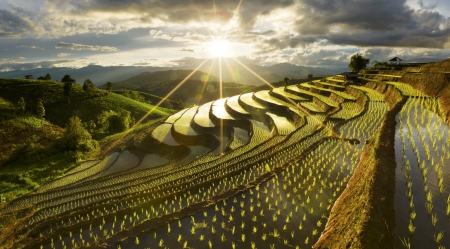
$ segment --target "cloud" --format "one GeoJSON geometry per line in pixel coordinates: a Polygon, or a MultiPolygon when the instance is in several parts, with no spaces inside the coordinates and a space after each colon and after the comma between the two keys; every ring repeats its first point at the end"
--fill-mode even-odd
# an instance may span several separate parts
{"type": "Polygon", "coordinates": [[[26,16],[21,16],[16,12],[8,10],[0,9],[0,37],[9,38],[16,38],[21,36],[21,35],[36,31],[35,26],[26,16]]]}
{"type": "Polygon", "coordinates": [[[294,6],[294,0],[251,0],[241,1],[237,0],[225,1],[216,1],[214,5],[208,0],[185,1],[181,0],[132,0],[128,1],[116,0],[90,0],[78,1],[46,0],[39,9],[32,6],[25,6],[21,8],[14,7],[16,3],[9,4],[14,11],[5,10],[5,21],[3,26],[8,27],[8,32],[4,32],[3,36],[16,36],[22,34],[35,34],[39,36],[60,37],[90,33],[101,34],[115,34],[137,28],[173,26],[206,27],[212,34],[221,35],[231,27],[237,29],[251,30],[260,16],[270,15],[274,10],[294,6]],[[14,17],[13,27],[9,27],[8,22],[14,17]],[[37,13],[29,14],[38,10],[42,10],[37,13]]]}
{"type": "Polygon", "coordinates": [[[28,70],[38,68],[49,68],[57,66],[62,66],[63,64],[70,63],[75,61],[77,60],[56,60],[52,61],[41,61],[37,62],[19,63],[10,63],[2,64],[0,67],[0,71],[6,72],[4,71],[21,70],[28,70]]]}
{"type": "Polygon", "coordinates": [[[13,63],[18,60],[23,60],[26,58],[22,57],[14,57],[12,58],[0,58],[0,64],[3,64],[7,62],[9,63],[13,63]]]}
{"type": "Polygon", "coordinates": [[[31,45],[33,46],[21,45],[16,47],[17,48],[24,48],[33,49],[40,50],[44,50],[44,49],[37,46],[31,45]]]}
{"type": "Polygon", "coordinates": [[[194,51],[194,49],[189,49],[184,48],[180,49],[180,51],[189,52],[193,53],[194,51]]]}
{"type": "Polygon", "coordinates": [[[417,2],[421,9],[430,10],[435,9],[438,4],[439,4],[439,1],[435,2],[437,3],[432,3],[427,5],[423,3],[423,0],[418,0],[418,2],[417,2]]]}
{"type": "Polygon", "coordinates": [[[59,42],[55,47],[56,49],[60,49],[79,50],[100,51],[107,52],[113,52],[118,51],[118,48],[114,47],[106,46],[96,46],[79,44],[73,43],[69,43],[59,42]]]}
{"type": "Polygon", "coordinates": [[[71,53],[58,53],[57,56],[60,57],[66,57],[71,55],[71,53]]]}
{"type": "Polygon", "coordinates": [[[322,1],[308,0],[303,0],[303,3],[297,12],[300,17],[295,24],[295,29],[300,36],[312,39],[325,39],[334,44],[346,45],[369,46],[387,46],[443,48],[445,44],[449,41],[450,31],[449,18],[445,18],[437,12],[422,10],[416,11],[407,6],[404,0],[393,1],[391,0],[370,0],[361,2],[357,0],[339,1],[326,0],[322,1]]]}

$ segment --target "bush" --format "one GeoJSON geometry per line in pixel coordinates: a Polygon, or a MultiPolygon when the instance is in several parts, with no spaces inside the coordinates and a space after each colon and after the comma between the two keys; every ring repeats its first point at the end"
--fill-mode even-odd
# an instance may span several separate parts
{"type": "Polygon", "coordinates": [[[134,123],[135,122],[133,117],[131,116],[131,112],[124,110],[117,112],[111,110],[109,111],[104,111],[99,115],[98,120],[99,125],[100,123],[101,129],[102,131],[110,133],[117,133],[122,132],[130,128],[134,123]]]}
{"type": "Polygon", "coordinates": [[[40,159],[41,157],[45,156],[46,152],[45,154],[44,148],[41,144],[32,142],[33,141],[28,141],[26,144],[16,149],[11,157],[11,161],[22,162],[28,162],[40,159]]]}
{"type": "Polygon", "coordinates": [[[88,151],[87,148],[90,148],[94,146],[94,145],[89,144],[92,143],[92,138],[88,131],[84,128],[80,119],[76,116],[75,116],[71,118],[70,118],[65,130],[63,138],[64,138],[66,147],[69,150],[77,150],[81,148],[84,149],[81,151],[88,151]]]}

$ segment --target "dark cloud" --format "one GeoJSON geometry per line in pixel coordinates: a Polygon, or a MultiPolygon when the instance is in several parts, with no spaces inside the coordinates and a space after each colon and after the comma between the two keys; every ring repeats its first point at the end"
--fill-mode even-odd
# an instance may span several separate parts
{"type": "MultiPolygon", "coordinates": [[[[303,0],[297,11],[299,18],[295,24],[295,29],[300,33],[291,42],[277,43],[278,47],[291,47],[301,44],[324,39],[333,44],[344,45],[369,46],[425,47],[434,48],[444,48],[449,41],[450,33],[450,19],[444,17],[437,12],[424,10],[416,11],[407,6],[404,0],[370,0],[366,1],[352,0],[303,0]]],[[[269,44],[274,41],[265,41],[269,44]]]]}
{"type": "Polygon", "coordinates": [[[20,16],[19,14],[8,10],[0,9],[0,37],[8,37],[12,38],[17,37],[24,34],[29,34],[35,30],[33,23],[25,17],[20,16]]]}
{"type": "Polygon", "coordinates": [[[287,7],[293,4],[294,0],[244,0],[240,6],[240,0],[217,1],[205,0],[188,1],[182,0],[132,0],[128,1],[116,0],[97,0],[75,1],[51,0],[47,3],[50,8],[59,9],[63,6],[73,15],[85,14],[102,12],[107,13],[127,13],[135,21],[143,23],[151,23],[155,20],[160,20],[172,23],[185,24],[192,21],[199,22],[207,22],[214,21],[220,23],[226,23],[236,14],[243,28],[248,29],[252,28],[258,16],[268,14],[272,11],[279,8],[287,7]],[[239,11],[236,11],[239,6],[239,11]]]}
{"type": "Polygon", "coordinates": [[[60,42],[55,46],[55,48],[60,49],[79,50],[101,51],[108,52],[113,52],[118,51],[118,48],[114,47],[106,46],[97,46],[72,43],[68,43],[60,42]]]}
{"type": "Polygon", "coordinates": [[[423,0],[418,0],[418,2],[417,2],[421,8],[421,9],[430,10],[435,9],[439,3],[439,1],[435,2],[437,3],[432,3],[427,5],[423,3],[423,0]]]}

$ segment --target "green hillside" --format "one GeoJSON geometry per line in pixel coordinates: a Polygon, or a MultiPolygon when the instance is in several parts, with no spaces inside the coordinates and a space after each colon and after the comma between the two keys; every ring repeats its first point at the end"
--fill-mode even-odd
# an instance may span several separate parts
{"type": "MultiPolygon", "coordinates": [[[[70,117],[77,116],[84,122],[91,120],[96,121],[99,114],[103,111],[107,111],[111,110],[115,111],[124,110],[130,111],[134,119],[138,120],[154,108],[154,106],[127,98],[119,94],[109,93],[107,91],[96,89],[89,93],[83,91],[81,85],[75,84],[72,91],[69,104],[67,98],[63,93],[63,84],[55,82],[17,79],[0,79],[0,96],[14,103],[23,97],[27,103],[26,107],[27,111],[33,113],[38,98],[42,98],[46,110],[45,119],[58,126],[64,127],[70,117]]],[[[173,111],[162,108],[157,108],[145,120],[149,120],[170,114],[173,111]]]]}
{"type": "MultiPolygon", "coordinates": [[[[0,148],[0,195],[7,200],[27,193],[37,188],[41,185],[65,174],[80,160],[95,158],[101,154],[101,150],[113,144],[121,135],[105,133],[99,125],[98,118],[103,111],[111,111],[119,112],[123,110],[130,112],[130,116],[137,122],[150,111],[154,111],[142,121],[142,127],[138,126],[138,132],[160,121],[175,111],[163,108],[156,108],[152,105],[133,100],[116,93],[109,93],[105,90],[95,89],[89,92],[83,91],[81,85],[75,84],[71,92],[70,103],[63,93],[63,84],[58,82],[15,79],[0,79],[0,135],[1,139],[0,148]],[[72,116],[78,116],[83,123],[91,120],[96,124],[96,128],[89,131],[95,139],[103,139],[98,142],[94,140],[92,148],[86,149],[69,150],[62,143],[66,125],[72,116]],[[44,119],[39,119],[36,115],[36,105],[38,99],[42,99],[45,111],[44,119]],[[25,112],[20,111],[17,104],[22,96],[26,103],[25,112]]],[[[132,131],[128,136],[117,144],[114,149],[131,144],[128,140],[133,139],[136,133],[132,131]]]]}

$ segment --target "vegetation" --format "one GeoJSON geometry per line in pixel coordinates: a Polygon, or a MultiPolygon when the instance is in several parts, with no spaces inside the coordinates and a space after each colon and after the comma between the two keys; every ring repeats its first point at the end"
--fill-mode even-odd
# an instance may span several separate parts
{"type": "Polygon", "coordinates": [[[361,70],[366,68],[370,61],[370,59],[366,58],[363,57],[361,53],[358,53],[354,55],[353,54],[348,65],[349,69],[354,72],[358,72],[361,70]]]}
{"type": "Polygon", "coordinates": [[[82,152],[89,152],[97,147],[96,142],[92,141],[92,138],[88,131],[84,128],[80,119],[76,115],[75,117],[70,118],[65,130],[63,138],[65,145],[66,149],[71,150],[78,150],[82,152]]]}
{"type": "Polygon", "coordinates": [[[21,113],[24,114],[25,112],[26,103],[23,97],[20,97],[20,98],[17,105],[21,113]]]}
{"type": "Polygon", "coordinates": [[[98,118],[98,122],[100,126],[100,128],[103,132],[107,132],[112,134],[122,132],[129,129],[135,122],[134,118],[131,116],[131,112],[130,112],[126,110],[121,110],[117,112],[111,110],[109,111],[104,111],[100,114],[98,118]]]}
{"type": "Polygon", "coordinates": [[[68,97],[67,98],[68,103],[70,103],[70,98],[73,86],[76,82],[70,75],[65,75],[62,79],[61,81],[64,85],[64,96],[68,97]]]}
{"type": "Polygon", "coordinates": [[[107,87],[107,91],[110,92],[111,92],[112,87],[112,83],[111,82],[107,82],[106,87],[107,87]]]}
{"type": "Polygon", "coordinates": [[[83,84],[83,91],[90,92],[92,92],[95,87],[94,83],[89,79],[86,79],[83,84]]]}

